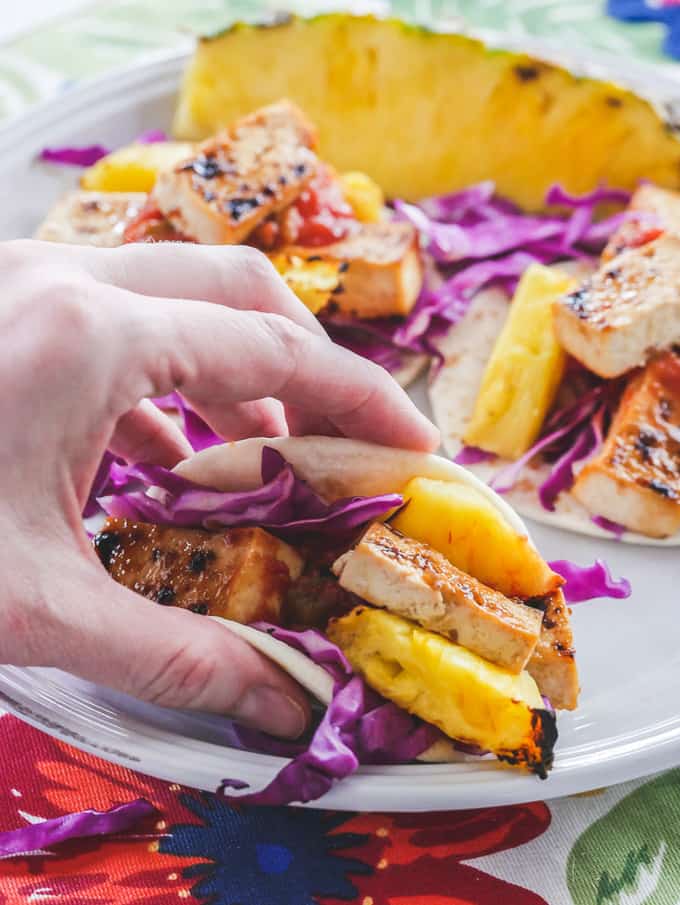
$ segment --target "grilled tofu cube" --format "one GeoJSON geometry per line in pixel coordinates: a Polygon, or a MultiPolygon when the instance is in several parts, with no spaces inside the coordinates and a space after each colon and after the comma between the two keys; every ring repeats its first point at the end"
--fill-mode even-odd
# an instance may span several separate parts
{"type": "Polygon", "coordinates": [[[111,192],[73,191],[64,196],[56,203],[35,233],[35,238],[46,241],[105,247],[115,247],[122,244],[125,229],[138,215],[148,198],[144,193],[130,192],[111,192]]]}
{"type": "Polygon", "coordinates": [[[680,193],[648,184],[642,184],[633,194],[628,209],[632,216],[623,222],[610,238],[602,254],[602,261],[607,262],[628,248],[637,247],[655,239],[663,232],[670,232],[680,235],[680,193]]]}
{"type": "Polygon", "coordinates": [[[544,777],[552,764],[553,749],[557,734],[554,715],[545,709],[536,684],[528,673],[513,674],[487,661],[461,646],[394,614],[368,607],[358,607],[346,616],[331,622],[328,631],[329,638],[343,650],[355,670],[362,674],[369,685],[385,697],[408,711],[437,726],[450,737],[493,752],[502,760],[521,765],[544,777]]]}
{"type": "Polygon", "coordinates": [[[203,244],[226,244],[239,243],[268,216],[283,209],[293,202],[316,172],[318,160],[312,149],[316,143],[315,131],[300,110],[287,100],[263,108],[239,120],[230,128],[201,144],[192,158],[159,175],[153,194],[161,210],[179,232],[203,244]]]}
{"type": "Polygon", "coordinates": [[[355,547],[337,559],[332,568],[342,587],[368,602],[416,622],[427,629],[440,634],[513,673],[521,673],[538,642],[542,618],[539,611],[509,599],[456,568],[442,555],[426,544],[405,537],[384,524],[373,523],[355,547]]]}
{"type": "Polygon", "coordinates": [[[404,316],[410,312],[420,292],[423,281],[423,269],[419,249],[417,232],[411,224],[395,222],[364,223],[338,242],[322,247],[290,247],[285,251],[303,258],[309,258],[341,264],[341,282],[333,292],[330,306],[330,310],[365,319],[392,316],[404,316]]]}
{"type": "Polygon", "coordinates": [[[534,678],[542,695],[545,695],[556,709],[574,710],[578,705],[579,679],[576,665],[572,631],[569,618],[569,610],[561,590],[557,590],[542,601],[543,615],[540,637],[527,666],[528,673],[534,678]]]}
{"type": "Polygon", "coordinates": [[[639,248],[626,251],[610,262],[602,265],[596,274],[579,288],[556,302],[553,311],[554,325],[557,338],[564,348],[591,371],[605,378],[613,378],[644,364],[653,350],[668,348],[680,340],[680,237],[666,234],[639,248]]]}
{"type": "Polygon", "coordinates": [[[671,351],[661,355],[648,364],[642,373],[634,377],[626,388],[605,442],[599,454],[582,469],[572,489],[572,494],[591,512],[623,525],[629,529],[653,537],[670,536],[680,529],[680,355],[671,351]]]}
{"type": "Polygon", "coordinates": [[[287,544],[259,528],[236,528],[220,532],[169,527],[109,518],[101,532],[95,536],[94,545],[100,559],[113,578],[130,589],[162,604],[177,606],[197,613],[218,616],[245,624],[264,619],[279,624],[283,621],[282,607],[290,584],[300,576],[303,566],[301,555],[287,544]]]}

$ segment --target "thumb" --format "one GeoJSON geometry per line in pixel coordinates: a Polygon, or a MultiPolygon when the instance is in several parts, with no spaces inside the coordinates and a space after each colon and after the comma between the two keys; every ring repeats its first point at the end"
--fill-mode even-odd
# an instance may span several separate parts
{"type": "Polygon", "coordinates": [[[225,627],[202,616],[154,603],[114,582],[94,563],[80,562],[78,572],[63,579],[64,587],[52,606],[49,630],[43,632],[44,664],[61,668],[94,682],[104,684],[154,704],[170,707],[196,709],[229,715],[241,723],[281,737],[296,738],[305,730],[309,719],[309,703],[303,690],[284,672],[225,627]]]}

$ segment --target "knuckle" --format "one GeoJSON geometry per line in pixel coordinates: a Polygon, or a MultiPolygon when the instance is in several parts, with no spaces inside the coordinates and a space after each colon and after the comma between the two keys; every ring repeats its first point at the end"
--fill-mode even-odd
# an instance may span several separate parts
{"type": "Polygon", "coordinates": [[[148,702],[161,706],[186,707],[198,707],[209,698],[210,690],[215,685],[217,666],[216,659],[202,650],[200,645],[193,641],[183,643],[165,655],[156,671],[135,693],[148,702]]]}

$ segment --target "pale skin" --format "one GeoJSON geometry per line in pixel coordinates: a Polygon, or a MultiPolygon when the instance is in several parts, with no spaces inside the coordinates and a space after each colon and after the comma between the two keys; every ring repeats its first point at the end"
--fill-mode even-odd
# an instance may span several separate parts
{"type": "Polygon", "coordinates": [[[178,389],[223,438],[313,433],[339,434],[379,443],[422,450],[435,449],[439,435],[384,370],[331,343],[317,321],[291,293],[261,253],[242,247],[203,247],[186,244],[133,245],[111,250],[19,241],[0,244],[0,270],[3,280],[0,320],[3,349],[0,366],[0,663],[57,667],[160,705],[200,709],[234,716],[242,722],[280,736],[296,737],[306,728],[310,708],[304,692],[278,668],[220,625],[187,611],[159,606],[113,582],[95,557],[80,517],[99,459],[107,447],[128,460],[153,462],[170,467],[192,452],[183,435],[148,399],[178,389]]]}

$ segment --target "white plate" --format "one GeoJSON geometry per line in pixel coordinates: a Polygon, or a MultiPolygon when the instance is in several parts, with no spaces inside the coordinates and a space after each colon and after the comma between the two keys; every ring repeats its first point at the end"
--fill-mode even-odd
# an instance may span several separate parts
{"type": "MultiPolygon", "coordinates": [[[[588,603],[575,607],[574,620],[583,690],[579,712],[560,716],[555,768],[546,782],[490,763],[365,768],[333,789],[320,804],[324,807],[363,810],[421,810],[496,805],[575,793],[644,775],[680,763],[680,621],[680,568],[677,550],[622,547],[614,542],[580,537],[536,524],[534,538],[548,559],[569,558],[585,564],[600,555],[608,560],[615,575],[626,575],[634,586],[631,600],[588,603]]],[[[0,667],[0,705],[41,729],[84,750],[163,779],[213,791],[223,778],[241,778],[256,788],[268,781],[285,761],[228,748],[228,724],[218,718],[153,708],[53,670],[0,667]]],[[[73,171],[34,163],[41,146],[98,142],[121,145],[146,128],[168,125],[183,58],[176,54],[71,92],[0,132],[0,157],[3,175],[3,203],[0,207],[0,238],[30,235],[53,199],[76,178],[73,171]]]]}

